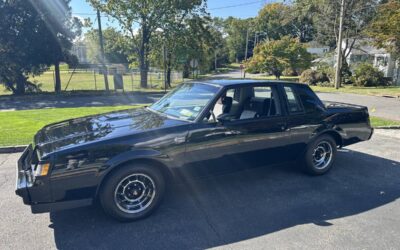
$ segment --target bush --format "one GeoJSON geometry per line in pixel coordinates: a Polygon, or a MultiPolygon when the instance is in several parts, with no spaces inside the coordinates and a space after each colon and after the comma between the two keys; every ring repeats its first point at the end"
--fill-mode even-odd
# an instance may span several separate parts
{"type": "Polygon", "coordinates": [[[323,83],[330,82],[330,80],[327,73],[326,72],[309,69],[304,71],[303,71],[299,79],[300,82],[305,83],[309,85],[316,85],[319,83],[323,83]]]}
{"type": "Polygon", "coordinates": [[[384,76],[383,72],[375,68],[371,64],[367,63],[362,63],[355,69],[353,79],[353,84],[356,86],[370,87],[377,86],[384,86],[388,85],[388,81],[384,76]]]}

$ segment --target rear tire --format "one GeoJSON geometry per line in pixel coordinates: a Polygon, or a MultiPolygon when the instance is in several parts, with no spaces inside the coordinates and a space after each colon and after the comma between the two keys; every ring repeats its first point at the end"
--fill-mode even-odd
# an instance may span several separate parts
{"type": "Polygon", "coordinates": [[[165,181],[161,172],[153,166],[140,163],[124,166],[113,173],[106,181],[100,191],[99,198],[101,205],[106,213],[116,219],[123,222],[138,220],[146,217],[153,213],[154,211],[160,204],[164,195],[165,189],[165,181]]]}
{"type": "Polygon", "coordinates": [[[308,146],[304,156],[304,169],[308,174],[315,175],[321,175],[327,173],[331,169],[335,159],[337,151],[337,147],[336,142],[334,138],[328,135],[322,135],[317,138],[312,142],[308,146]]]}

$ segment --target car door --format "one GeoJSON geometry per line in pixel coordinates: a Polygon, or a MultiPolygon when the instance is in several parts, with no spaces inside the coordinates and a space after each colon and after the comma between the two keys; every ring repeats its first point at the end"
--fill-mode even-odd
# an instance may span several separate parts
{"type": "Polygon", "coordinates": [[[264,100],[264,103],[269,103],[268,107],[261,111],[257,108],[255,109],[258,114],[254,117],[241,119],[232,122],[231,126],[234,126],[239,135],[239,145],[238,143],[240,157],[247,162],[253,165],[270,164],[281,162],[287,160],[287,148],[290,143],[290,135],[287,128],[287,119],[283,111],[281,103],[282,98],[278,90],[278,86],[273,84],[254,85],[254,98],[252,99],[264,100]],[[274,111],[271,112],[272,107],[274,107],[274,111]]]}
{"type": "Polygon", "coordinates": [[[284,93],[286,106],[288,115],[287,118],[287,125],[290,132],[290,136],[291,144],[289,147],[290,152],[295,153],[291,156],[294,159],[299,156],[303,153],[310,139],[321,124],[322,115],[322,111],[316,107],[314,102],[314,98],[310,95],[304,92],[301,88],[294,85],[289,85],[282,88],[284,93]]]}
{"type": "MultiPolygon", "coordinates": [[[[274,88],[274,101],[279,106],[274,109],[280,111],[270,115],[262,114],[252,117],[247,116],[252,110],[242,110],[242,115],[237,119],[214,123],[203,123],[197,124],[189,131],[185,157],[188,163],[187,169],[195,170],[194,172],[206,174],[235,170],[262,164],[275,163],[286,159],[286,148],[289,143],[289,133],[287,130],[286,116],[282,113],[281,99],[277,90],[276,86],[266,85],[262,86],[255,86],[254,89],[267,87],[274,88]]],[[[257,90],[250,96],[240,98],[241,100],[252,98],[264,98],[257,95],[257,90]]]]}

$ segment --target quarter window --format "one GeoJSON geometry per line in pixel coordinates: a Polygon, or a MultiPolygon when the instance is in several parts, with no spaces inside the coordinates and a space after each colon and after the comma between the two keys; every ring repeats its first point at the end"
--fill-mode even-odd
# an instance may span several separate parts
{"type": "Polygon", "coordinates": [[[292,88],[292,87],[285,86],[284,89],[286,93],[288,106],[289,112],[292,113],[302,112],[303,111],[299,101],[292,88]]]}

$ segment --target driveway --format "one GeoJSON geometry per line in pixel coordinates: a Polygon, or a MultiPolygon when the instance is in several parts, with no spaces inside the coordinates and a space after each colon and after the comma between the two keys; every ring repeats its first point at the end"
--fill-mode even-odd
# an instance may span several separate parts
{"type": "Polygon", "coordinates": [[[371,141],[365,142],[340,150],[334,168],[326,176],[312,177],[303,174],[293,165],[270,166],[198,180],[188,180],[186,184],[172,187],[162,205],[152,217],[132,223],[118,223],[106,217],[98,207],[82,208],[37,215],[32,215],[30,211],[14,193],[15,171],[14,166],[19,154],[0,155],[0,210],[1,216],[0,233],[0,249],[120,249],[201,249],[205,248],[240,249],[400,249],[400,167],[399,140],[393,137],[376,134],[371,141]]]}

